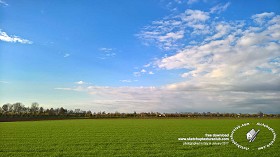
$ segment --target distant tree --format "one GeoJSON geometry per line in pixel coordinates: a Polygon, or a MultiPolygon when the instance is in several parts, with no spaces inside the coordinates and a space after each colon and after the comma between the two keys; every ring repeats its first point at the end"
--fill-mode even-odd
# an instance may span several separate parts
{"type": "Polygon", "coordinates": [[[74,111],[72,110],[68,110],[69,115],[70,114],[74,114],[74,111]]]}
{"type": "Polygon", "coordinates": [[[23,112],[24,106],[22,103],[18,102],[16,103],[14,103],[13,106],[13,110],[16,114],[17,113],[23,112]]]}
{"type": "Polygon", "coordinates": [[[44,109],[45,108],[41,107],[39,109],[39,114],[43,114],[44,113],[44,109]]]}
{"type": "Polygon", "coordinates": [[[39,110],[39,104],[37,102],[33,102],[31,105],[30,110],[31,113],[37,113],[39,110]]]}
{"type": "Polygon", "coordinates": [[[6,103],[8,104],[4,104],[2,107],[2,109],[4,113],[8,112],[9,108],[9,106],[12,104],[6,103]]]}
{"type": "Polygon", "coordinates": [[[57,108],[55,110],[54,108],[55,115],[59,115],[59,110],[61,109],[57,108]]]}
{"type": "Polygon", "coordinates": [[[65,115],[67,112],[67,110],[62,107],[61,107],[58,112],[59,115],[65,115]]]}
{"type": "Polygon", "coordinates": [[[49,115],[50,111],[51,110],[47,108],[46,110],[45,108],[45,114],[48,115],[49,115]]]}
{"type": "Polygon", "coordinates": [[[53,108],[52,107],[49,111],[49,115],[55,115],[55,112],[53,108]]]}
{"type": "Polygon", "coordinates": [[[12,113],[13,111],[13,105],[12,104],[8,104],[8,112],[12,113]]]}
{"type": "Polygon", "coordinates": [[[263,117],[264,116],[263,112],[260,111],[258,114],[259,117],[263,117]]]}
{"type": "Polygon", "coordinates": [[[74,113],[75,112],[76,113],[80,113],[82,111],[79,109],[75,109],[74,113]]]}
{"type": "Polygon", "coordinates": [[[89,110],[87,111],[85,116],[90,117],[92,116],[92,112],[89,110]]]}

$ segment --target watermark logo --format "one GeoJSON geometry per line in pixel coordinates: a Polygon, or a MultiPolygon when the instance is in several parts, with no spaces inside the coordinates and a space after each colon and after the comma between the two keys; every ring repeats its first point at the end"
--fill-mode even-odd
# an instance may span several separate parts
{"type": "Polygon", "coordinates": [[[252,129],[245,135],[247,136],[247,140],[249,140],[249,142],[253,142],[255,139],[260,130],[256,131],[253,129],[252,129]]]}
{"type": "Polygon", "coordinates": [[[254,124],[248,123],[243,123],[243,124],[236,126],[232,131],[230,135],[231,142],[239,148],[245,150],[263,150],[263,149],[271,147],[274,143],[276,139],[276,135],[277,136],[274,130],[274,129],[263,123],[258,123],[254,124]],[[248,132],[248,128],[250,129],[248,132]],[[258,139],[256,139],[257,137],[258,135],[258,139]],[[245,136],[246,138],[243,137],[245,136]]]}
{"type": "Polygon", "coordinates": [[[243,124],[235,126],[231,132],[232,133],[207,133],[203,135],[205,136],[193,137],[182,137],[178,138],[178,140],[183,142],[183,145],[197,146],[210,145],[223,145],[234,144],[237,148],[245,150],[262,150],[271,147],[274,143],[276,139],[277,136],[273,128],[263,123],[243,123],[243,124]]]}

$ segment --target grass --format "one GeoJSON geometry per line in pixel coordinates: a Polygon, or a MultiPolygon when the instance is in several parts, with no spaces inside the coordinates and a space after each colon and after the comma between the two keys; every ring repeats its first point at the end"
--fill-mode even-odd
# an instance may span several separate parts
{"type": "MultiPolygon", "coordinates": [[[[66,120],[44,121],[10,122],[4,122],[0,123],[0,157],[19,156],[24,157],[41,156],[51,156],[55,157],[66,156],[135,156],[221,156],[279,156],[280,144],[278,136],[272,147],[263,150],[247,151],[240,149],[230,142],[228,145],[216,146],[211,145],[205,146],[195,146],[183,145],[183,141],[177,141],[181,137],[205,137],[204,134],[230,134],[234,127],[246,122],[253,123],[261,122],[266,124],[273,128],[276,133],[280,133],[280,119],[188,119],[101,119],[97,120],[66,120]]],[[[239,129],[236,133],[236,141],[243,145],[248,145],[248,141],[244,140],[246,133],[251,127],[239,129]]],[[[269,141],[273,135],[268,131],[261,131],[254,143],[259,146],[263,144],[261,140],[258,140],[261,136],[266,137],[265,142],[269,141]]]]}

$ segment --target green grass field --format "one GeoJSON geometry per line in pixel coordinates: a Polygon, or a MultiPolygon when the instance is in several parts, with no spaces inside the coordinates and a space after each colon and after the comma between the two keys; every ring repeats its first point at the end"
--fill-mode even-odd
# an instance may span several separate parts
{"type": "MultiPolygon", "coordinates": [[[[279,156],[280,152],[280,140],[278,136],[272,147],[261,150],[243,150],[238,148],[228,140],[229,144],[220,146],[210,145],[203,145],[197,146],[183,145],[183,141],[179,141],[178,138],[185,137],[205,137],[205,133],[212,134],[230,134],[234,127],[246,122],[253,123],[261,122],[266,124],[273,128],[276,134],[280,133],[280,119],[105,119],[93,120],[66,120],[44,121],[8,122],[4,122],[0,123],[0,156],[3,157],[15,156],[22,157],[26,156],[30,157],[35,156],[52,156],[56,157],[63,156],[71,156],[75,157],[82,156],[214,156],[279,156]]],[[[253,144],[257,145],[261,145],[265,142],[269,142],[272,136],[271,132],[262,129],[253,144]],[[257,140],[264,136],[264,140],[257,140]]],[[[251,127],[243,128],[236,131],[235,140],[240,142],[240,144],[249,146],[246,140],[246,133],[251,127]]]]}

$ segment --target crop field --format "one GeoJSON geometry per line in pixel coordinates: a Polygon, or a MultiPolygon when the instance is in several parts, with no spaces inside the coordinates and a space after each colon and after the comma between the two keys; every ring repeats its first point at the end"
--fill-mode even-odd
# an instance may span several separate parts
{"type": "Polygon", "coordinates": [[[75,157],[82,156],[214,156],[279,156],[280,150],[280,138],[277,136],[275,142],[268,148],[262,150],[252,149],[269,143],[273,137],[271,131],[263,127],[253,143],[249,143],[246,138],[246,134],[251,128],[259,129],[254,125],[258,122],[263,123],[274,129],[277,135],[280,133],[280,119],[88,119],[86,120],[64,120],[42,121],[10,122],[4,122],[0,123],[0,156],[3,157],[15,156],[22,157],[26,156],[31,157],[36,156],[40,157],[49,156],[57,157],[64,156],[71,156],[75,157]],[[241,145],[253,148],[249,150],[240,149],[229,140],[224,142],[228,142],[228,144],[220,145],[187,145],[183,143],[191,141],[178,140],[178,138],[199,137],[205,137],[205,134],[230,134],[235,127],[244,123],[249,123],[253,125],[243,127],[237,130],[234,136],[235,141],[241,145]]]}

